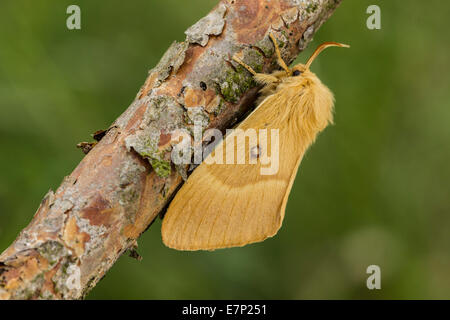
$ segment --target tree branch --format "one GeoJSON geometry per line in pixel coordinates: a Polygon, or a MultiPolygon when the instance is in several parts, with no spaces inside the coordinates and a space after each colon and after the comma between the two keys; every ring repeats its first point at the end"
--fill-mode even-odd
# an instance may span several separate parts
{"type": "Polygon", "coordinates": [[[185,129],[192,133],[193,122],[201,121],[203,128],[228,128],[253,106],[258,89],[249,74],[231,60],[232,54],[239,53],[243,60],[257,71],[270,72],[277,68],[274,48],[268,34],[271,29],[279,41],[285,61],[292,62],[324,21],[330,16],[341,0],[284,0],[276,1],[254,0],[222,0],[208,15],[186,31],[187,38],[185,42],[173,44],[149,75],[133,103],[115,122],[70,175],[66,177],[56,192],[49,191],[41,203],[31,222],[19,235],[12,245],[0,255],[0,299],[77,299],[85,296],[124,252],[135,248],[138,238],[165,208],[187,174],[188,168],[171,164],[170,153],[174,129],[185,129]]]}

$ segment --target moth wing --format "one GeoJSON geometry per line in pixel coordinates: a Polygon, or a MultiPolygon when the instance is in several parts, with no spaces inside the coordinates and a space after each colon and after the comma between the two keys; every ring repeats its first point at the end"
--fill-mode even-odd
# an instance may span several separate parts
{"type": "MultiPolygon", "coordinates": [[[[239,138],[246,139],[243,132],[228,135],[193,173],[179,191],[169,207],[162,224],[162,239],[166,246],[180,250],[213,250],[219,248],[242,246],[250,243],[259,242],[275,235],[281,226],[284,216],[286,204],[303,152],[296,147],[295,139],[291,135],[293,130],[281,129],[279,133],[279,161],[282,165],[274,175],[261,175],[261,168],[266,166],[261,163],[265,150],[262,150],[256,164],[249,164],[250,150],[255,147],[254,141],[244,145],[236,143],[233,148],[227,147],[232,139],[237,142],[239,138]],[[246,159],[245,164],[209,164],[213,156],[222,153],[225,159],[234,150],[234,155],[238,154],[238,148],[244,148],[246,159]]],[[[257,114],[264,111],[258,108],[239,128],[247,128],[252,122],[252,117],[263,119],[267,117],[263,114],[257,114]]],[[[267,150],[271,150],[273,143],[272,139],[267,140],[267,150]]],[[[267,137],[271,137],[268,129],[267,137]]],[[[262,128],[259,124],[255,128],[262,128]]]]}

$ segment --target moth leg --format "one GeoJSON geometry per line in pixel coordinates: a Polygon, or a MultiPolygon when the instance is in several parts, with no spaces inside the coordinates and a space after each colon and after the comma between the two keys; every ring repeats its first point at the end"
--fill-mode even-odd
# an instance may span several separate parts
{"type": "Polygon", "coordinates": [[[260,73],[255,72],[251,67],[246,64],[240,59],[235,55],[234,54],[233,59],[233,60],[240,64],[242,66],[251,73],[254,77],[255,81],[261,84],[269,84],[279,82],[279,79],[274,76],[268,74],[260,73]]]}
{"type": "Polygon", "coordinates": [[[276,38],[274,37],[272,33],[269,33],[269,37],[270,37],[274,44],[275,50],[277,56],[278,64],[285,70],[288,75],[291,75],[291,71],[282,58],[276,38]]]}
{"type": "Polygon", "coordinates": [[[240,59],[235,55],[233,56],[233,60],[240,64],[242,66],[247,70],[254,76],[256,76],[257,73],[249,66],[246,64],[240,59]]]}

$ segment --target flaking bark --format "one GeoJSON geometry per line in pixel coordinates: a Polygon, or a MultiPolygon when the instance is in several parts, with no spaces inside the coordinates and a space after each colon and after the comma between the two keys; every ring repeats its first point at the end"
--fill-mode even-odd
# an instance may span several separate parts
{"type": "Polygon", "coordinates": [[[245,62],[259,72],[270,72],[277,68],[273,45],[267,34],[272,31],[279,41],[284,60],[291,63],[300,51],[304,49],[322,23],[330,16],[342,0],[222,0],[210,13],[186,31],[186,41],[181,43],[174,42],[156,67],[150,71],[147,79],[131,105],[111,126],[105,134],[55,192],[49,191],[42,201],[30,224],[22,231],[12,245],[0,255],[0,299],[78,299],[85,296],[123,253],[136,247],[138,238],[164,209],[188,173],[189,168],[181,166],[176,167],[169,161],[173,138],[170,134],[177,129],[185,129],[192,133],[193,122],[201,123],[203,128],[216,128],[222,130],[235,124],[253,105],[258,89],[248,73],[230,59],[237,52],[245,62]]]}

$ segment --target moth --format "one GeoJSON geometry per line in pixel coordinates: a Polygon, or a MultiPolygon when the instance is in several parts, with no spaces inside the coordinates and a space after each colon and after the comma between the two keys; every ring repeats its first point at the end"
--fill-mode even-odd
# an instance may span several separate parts
{"type": "Polygon", "coordinates": [[[308,148],[315,140],[317,135],[333,121],[334,98],[332,93],[310,69],[312,62],[324,49],[332,46],[349,47],[348,45],[332,42],[327,42],[320,45],[305,64],[298,64],[290,69],[282,58],[275,37],[270,33],[281,70],[268,74],[257,73],[235,55],[233,59],[252,74],[256,82],[262,85],[258,106],[237,128],[242,129],[225,137],[196,169],[181,188],[171,203],[162,222],[162,238],[165,245],[178,250],[214,250],[220,248],[240,246],[262,241],[275,235],[281,227],[289,194],[303,156],[308,148]],[[234,142],[244,134],[249,129],[259,129],[278,130],[278,139],[270,139],[263,148],[254,141],[239,145],[234,142]],[[263,153],[271,151],[276,143],[279,154],[279,167],[276,173],[271,175],[261,174],[263,153]],[[214,159],[219,153],[233,158],[239,149],[244,149],[246,163],[226,164],[214,163],[214,159]]]}

